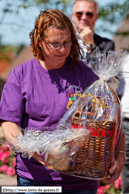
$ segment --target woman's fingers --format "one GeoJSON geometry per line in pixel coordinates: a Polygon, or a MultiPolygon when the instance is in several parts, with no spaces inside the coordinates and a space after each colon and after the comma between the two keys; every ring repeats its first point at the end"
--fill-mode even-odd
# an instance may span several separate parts
{"type": "Polygon", "coordinates": [[[110,169],[109,170],[110,175],[114,174],[114,172],[115,172],[117,167],[116,164],[115,159],[112,163],[112,165],[110,169]]]}
{"type": "Polygon", "coordinates": [[[34,153],[33,156],[33,158],[37,160],[38,162],[47,167],[47,166],[51,166],[50,165],[49,163],[44,161],[40,155],[36,153],[34,153]]]}
{"type": "Polygon", "coordinates": [[[121,172],[121,168],[119,162],[114,160],[110,169],[109,168],[110,177],[103,180],[106,184],[111,184],[116,181],[119,177],[121,172]]]}

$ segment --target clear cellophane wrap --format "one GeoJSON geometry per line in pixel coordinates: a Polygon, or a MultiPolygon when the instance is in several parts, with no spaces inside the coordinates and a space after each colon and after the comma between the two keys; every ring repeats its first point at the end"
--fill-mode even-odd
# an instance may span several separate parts
{"type": "Polygon", "coordinates": [[[56,127],[52,129],[47,127],[39,127],[28,129],[29,128],[23,129],[19,127],[18,127],[17,131],[18,135],[16,136],[11,135],[14,138],[9,139],[5,142],[10,149],[14,154],[21,154],[22,157],[30,159],[34,155],[32,154],[37,153],[40,155],[44,155],[46,152],[46,157],[48,153],[56,157],[62,153],[66,153],[66,151],[69,157],[79,149],[79,147],[77,144],[74,146],[69,146],[65,147],[63,142],[69,142],[74,139],[78,140],[83,136],[85,137],[89,135],[89,131],[85,127],[80,130],[75,128],[72,129],[66,126],[63,128],[56,127]]]}
{"type": "Polygon", "coordinates": [[[121,127],[121,112],[120,103],[116,93],[110,87],[107,82],[110,78],[114,77],[119,73],[126,62],[127,62],[128,54],[127,52],[122,50],[118,51],[110,51],[107,53],[101,53],[98,48],[91,54],[84,60],[85,64],[89,66],[93,71],[100,79],[99,79],[87,88],[85,89],[83,93],[78,93],[74,94],[79,98],[74,102],[66,113],[61,120],[59,124],[58,129],[63,129],[66,127],[72,130],[75,129],[79,130],[86,129],[88,135],[80,135],[78,139],[74,138],[69,141],[65,141],[62,145],[62,150],[64,146],[64,151],[61,153],[55,156],[48,152],[46,155],[46,161],[50,164],[49,168],[56,171],[67,174],[88,179],[103,179],[109,177],[109,170],[117,152],[123,131],[121,127]],[[67,149],[68,148],[70,149],[77,146],[79,148],[74,152],[69,155],[67,149]]]}

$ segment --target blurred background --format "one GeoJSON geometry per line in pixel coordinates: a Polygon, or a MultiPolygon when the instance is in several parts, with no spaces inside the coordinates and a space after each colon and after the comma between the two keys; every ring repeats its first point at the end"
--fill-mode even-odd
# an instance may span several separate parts
{"type": "MultiPolygon", "coordinates": [[[[51,8],[55,8],[60,10],[64,12],[71,19],[73,0],[18,0],[0,0],[0,95],[1,97],[1,92],[4,84],[7,79],[10,72],[15,66],[28,60],[33,58],[30,48],[30,42],[29,35],[30,31],[32,31],[34,27],[34,23],[39,14],[41,10],[43,10],[51,8]]],[[[98,35],[109,38],[115,41],[116,50],[124,49],[129,50],[129,1],[125,0],[98,0],[100,7],[99,19],[97,21],[95,30],[98,35]]]]}
{"type": "MultiPolygon", "coordinates": [[[[11,70],[16,66],[32,58],[33,58],[30,48],[30,44],[29,33],[33,30],[35,21],[39,14],[41,10],[52,8],[58,9],[62,11],[71,19],[73,0],[0,0],[0,98],[1,96],[2,90],[11,70]]],[[[129,0],[97,0],[100,6],[100,10],[99,17],[96,24],[95,32],[101,36],[109,38],[114,40],[116,50],[125,49],[129,51],[129,0]]],[[[13,166],[15,165],[15,159],[14,157],[7,147],[1,147],[5,145],[0,145],[0,187],[3,185],[16,185],[16,179],[14,170],[13,166]],[[8,177],[15,177],[10,180],[8,177]]],[[[105,188],[109,190],[109,193],[115,194],[117,193],[121,193],[121,176],[112,186],[106,185],[105,188]]],[[[3,134],[0,126],[0,140],[3,140],[3,134]]],[[[101,186],[99,191],[103,189],[105,186],[101,186]]],[[[108,193],[106,189],[104,193],[108,193]]]]}

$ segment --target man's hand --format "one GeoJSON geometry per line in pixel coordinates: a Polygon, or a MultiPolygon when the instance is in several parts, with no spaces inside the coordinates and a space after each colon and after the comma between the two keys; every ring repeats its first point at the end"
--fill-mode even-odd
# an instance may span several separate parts
{"type": "Polygon", "coordinates": [[[79,35],[80,37],[83,41],[85,45],[90,44],[94,44],[94,39],[92,30],[88,27],[84,27],[86,28],[80,32],[79,35]]]}

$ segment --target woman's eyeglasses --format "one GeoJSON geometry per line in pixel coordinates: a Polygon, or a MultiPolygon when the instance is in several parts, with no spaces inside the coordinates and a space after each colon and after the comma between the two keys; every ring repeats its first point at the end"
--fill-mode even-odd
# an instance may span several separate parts
{"type": "Polygon", "coordinates": [[[52,49],[56,49],[56,50],[60,49],[62,45],[66,48],[70,47],[71,45],[72,47],[72,41],[66,42],[62,44],[54,44],[48,43],[42,38],[48,46],[52,48],[52,49]]]}
{"type": "Polygon", "coordinates": [[[94,14],[92,13],[94,12],[76,12],[76,17],[79,18],[83,16],[83,14],[87,14],[86,15],[90,20],[92,18],[94,14]]]}

